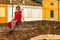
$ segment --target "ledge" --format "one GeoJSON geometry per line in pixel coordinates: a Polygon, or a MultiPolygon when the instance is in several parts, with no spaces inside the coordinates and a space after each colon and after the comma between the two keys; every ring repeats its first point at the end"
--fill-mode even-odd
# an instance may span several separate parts
{"type": "Polygon", "coordinates": [[[35,21],[23,22],[17,24],[19,25],[17,25],[15,30],[14,28],[14,30],[10,35],[9,32],[0,32],[0,37],[3,38],[2,36],[6,36],[4,37],[7,38],[9,40],[15,39],[16,40],[18,39],[25,40],[35,37],[41,35],[49,34],[50,36],[50,34],[55,35],[60,35],[60,22],[56,21],[52,21],[45,20],[41,21],[35,21]]]}

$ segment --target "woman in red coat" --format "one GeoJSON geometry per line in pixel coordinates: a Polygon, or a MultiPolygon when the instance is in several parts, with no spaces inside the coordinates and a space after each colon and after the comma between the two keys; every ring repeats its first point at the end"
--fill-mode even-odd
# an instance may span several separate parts
{"type": "Polygon", "coordinates": [[[20,10],[20,6],[17,6],[16,8],[15,15],[14,19],[12,21],[8,23],[8,27],[12,29],[10,30],[14,30],[14,29],[16,25],[16,23],[21,22],[22,17],[24,21],[24,19],[22,15],[22,11],[20,10]]]}

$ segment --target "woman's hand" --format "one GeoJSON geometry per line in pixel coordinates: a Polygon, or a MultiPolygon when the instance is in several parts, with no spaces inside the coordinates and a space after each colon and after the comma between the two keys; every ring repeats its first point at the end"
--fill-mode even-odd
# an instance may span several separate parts
{"type": "Polygon", "coordinates": [[[24,18],[23,17],[23,22],[25,22],[24,18]]]}

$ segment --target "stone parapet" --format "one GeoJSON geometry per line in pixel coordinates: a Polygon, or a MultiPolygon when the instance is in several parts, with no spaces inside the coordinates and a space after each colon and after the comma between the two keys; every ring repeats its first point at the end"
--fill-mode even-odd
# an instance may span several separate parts
{"type": "MultiPolygon", "coordinates": [[[[41,21],[35,21],[25,22],[19,23],[16,25],[16,29],[10,34],[6,29],[7,32],[0,32],[0,39],[3,39],[6,40],[4,39],[9,40],[27,40],[33,37],[40,35],[50,34],[55,35],[60,35],[60,22],[56,21],[50,21],[45,20],[41,21]]],[[[3,28],[4,26],[3,24],[3,26],[1,25],[3,28]]],[[[7,27],[6,24],[5,26],[7,27]]]]}

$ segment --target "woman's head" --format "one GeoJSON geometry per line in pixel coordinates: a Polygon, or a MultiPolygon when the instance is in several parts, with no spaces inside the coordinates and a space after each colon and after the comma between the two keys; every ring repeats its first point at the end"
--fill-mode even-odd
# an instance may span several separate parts
{"type": "Polygon", "coordinates": [[[17,5],[16,10],[20,10],[21,9],[19,5],[18,7],[17,5]]]}

